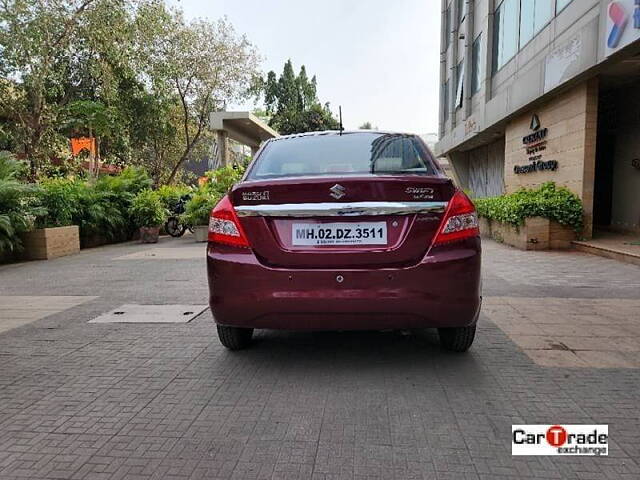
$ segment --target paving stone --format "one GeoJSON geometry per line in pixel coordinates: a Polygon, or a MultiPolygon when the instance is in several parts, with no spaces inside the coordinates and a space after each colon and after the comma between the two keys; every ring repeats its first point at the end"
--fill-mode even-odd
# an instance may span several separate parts
{"type": "Polygon", "coordinates": [[[211,314],[207,311],[188,324],[86,324],[89,320],[124,304],[203,304],[208,296],[202,259],[189,238],[176,240],[162,239],[157,247],[128,244],[98,248],[51,262],[33,262],[0,269],[0,290],[8,296],[95,296],[98,284],[100,297],[65,309],[0,334],[0,479],[8,479],[311,479],[500,479],[529,478],[570,479],[591,478],[636,479],[640,477],[640,370],[636,365],[640,268],[574,252],[521,252],[485,241],[484,286],[486,295],[476,343],[466,356],[442,352],[433,330],[405,336],[392,332],[329,333],[259,332],[253,349],[228,353],[217,341],[211,314]],[[599,458],[512,457],[509,449],[512,423],[607,423],[611,436],[611,456],[599,458]],[[48,282],[54,272],[60,282],[48,282]],[[163,255],[149,256],[158,247],[163,255]],[[521,325],[535,325],[535,333],[521,325]]]}

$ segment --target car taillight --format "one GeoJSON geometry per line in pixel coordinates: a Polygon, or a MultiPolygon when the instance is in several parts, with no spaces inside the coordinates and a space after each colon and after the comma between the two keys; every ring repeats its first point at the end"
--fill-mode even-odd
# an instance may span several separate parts
{"type": "Polygon", "coordinates": [[[457,191],[451,199],[437,235],[433,243],[434,245],[438,245],[480,235],[475,206],[463,191],[457,191]]]}
{"type": "Polygon", "coordinates": [[[243,231],[233,206],[228,196],[226,194],[213,209],[210,216],[208,238],[209,242],[220,243],[235,246],[248,248],[249,244],[246,236],[243,231]]]}

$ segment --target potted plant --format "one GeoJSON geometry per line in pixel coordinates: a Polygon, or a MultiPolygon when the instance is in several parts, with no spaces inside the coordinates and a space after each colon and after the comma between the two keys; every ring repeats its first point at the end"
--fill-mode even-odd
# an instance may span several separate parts
{"type": "Polygon", "coordinates": [[[78,199],[80,195],[81,183],[73,179],[59,178],[43,179],[38,186],[37,201],[39,212],[35,219],[35,228],[21,235],[22,243],[24,247],[23,258],[31,260],[51,259],[80,252],[80,235],[79,222],[81,210],[78,199]]]}
{"type": "Polygon", "coordinates": [[[206,181],[200,186],[192,197],[185,205],[185,212],[181,217],[182,222],[193,227],[194,235],[197,242],[206,242],[208,238],[208,228],[210,215],[211,211],[221,199],[242,176],[244,168],[240,166],[235,167],[227,166],[211,171],[205,173],[206,181]]]}
{"type": "Polygon", "coordinates": [[[210,213],[215,206],[219,199],[219,195],[216,195],[206,189],[199,189],[185,205],[185,212],[181,217],[182,222],[188,225],[192,225],[195,238],[197,242],[206,242],[208,238],[208,228],[210,213]]]}
{"type": "Polygon", "coordinates": [[[139,227],[140,231],[140,239],[141,243],[157,243],[158,241],[160,228],[166,218],[167,213],[157,192],[147,189],[138,193],[132,201],[129,211],[135,225],[139,227]]]}

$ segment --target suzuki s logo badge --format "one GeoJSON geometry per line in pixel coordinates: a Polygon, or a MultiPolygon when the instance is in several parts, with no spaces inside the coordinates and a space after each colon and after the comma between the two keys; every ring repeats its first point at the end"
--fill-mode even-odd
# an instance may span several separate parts
{"type": "Polygon", "coordinates": [[[346,189],[342,186],[340,184],[336,184],[328,190],[330,190],[330,195],[337,200],[340,199],[346,195],[346,189]]]}

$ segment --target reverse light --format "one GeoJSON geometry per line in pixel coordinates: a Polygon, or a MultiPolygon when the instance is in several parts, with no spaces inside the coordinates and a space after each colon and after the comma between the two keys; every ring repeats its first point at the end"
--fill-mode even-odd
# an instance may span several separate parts
{"type": "Polygon", "coordinates": [[[225,195],[210,213],[208,240],[210,242],[248,248],[249,244],[246,236],[243,231],[233,206],[228,196],[229,195],[225,195]]]}
{"type": "Polygon", "coordinates": [[[478,220],[475,208],[472,202],[463,191],[457,191],[452,198],[450,202],[437,235],[434,241],[434,245],[438,245],[473,237],[480,236],[478,220]]]}

